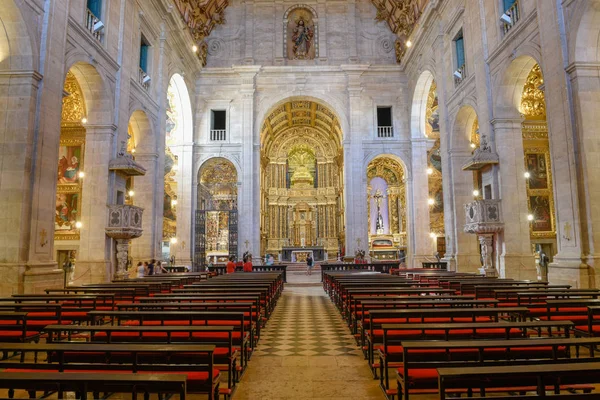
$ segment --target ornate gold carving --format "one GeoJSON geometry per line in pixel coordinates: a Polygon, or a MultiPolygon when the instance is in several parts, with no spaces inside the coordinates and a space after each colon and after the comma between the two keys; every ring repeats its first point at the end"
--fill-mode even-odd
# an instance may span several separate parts
{"type": "Polygon", "coordinates": [[[438,139],[440,136],[439,121],[439,117],[437,87],[436,82],[432,81],[429,91],[427,99],[426,108],[426,137],[433,139],[438,139]]]}
{"type": "Polygon", "coordinates": [[[473,152],[476,148],[480,147],[480,140],[479,127],[478,118],[476,118],[473,124],[473,126],[470,135],[470,143],[476,145],[473,147],[472,145],[473,152]]]}
{"type": "Polygon", "coordinates": [[[174,0],[175,4],[188,28],[189,28],[193,38],[198,43],[202,42],[207,37],[208,37],[215,26],[226,22],[224,15],[225,8],[229,5],[229,0],[174,0]]]}
{"type": "Polygon", "coordinates": [[[536,64],[527,77],[523,92],[521,101],[520,112],[524,115],[526,119],[546,119],[546,106],[543,88],[544,80],[540,66],[536,64]]]}
{"type": "MultiPolygon", "coordinates": [[[[401,164],[391,158],[385,157],[378,157],[369,163],[367,170],[367,181],[370,182],[373,178],[378,177],[384,179],[388,186],[387,190],[388,204],[388,213],[390,224],[390,234],[395,235],[406,233],[406,205],[405,201],[406,197],[405,179],[405,173],[401,164]]],[[[370,210],[371,195],[371,191],[368,192],[368,205],[370,210]]],[[[371,228],[369,224],[369,241],[372,242],[371,237],[371,228]]]]}
{"type": "Polygon", "coordinates": [[[81,125],[83,120],[86,116],[86,108],[83,93],[78,82],[73,73],[69,71],[66,76],[64,88],[65,96],[63,96],[63,101],[61,121],[62,125],[76,124],[81,125]]]}

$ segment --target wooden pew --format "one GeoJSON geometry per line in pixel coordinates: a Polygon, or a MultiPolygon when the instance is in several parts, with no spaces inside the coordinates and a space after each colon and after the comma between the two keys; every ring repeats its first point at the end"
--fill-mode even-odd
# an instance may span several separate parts
{"type": "Polygon", "coordinates": [[[586,384],[591,385],[600,383],[600,361],[574,364],[544,364],[521,366],[514,365],[508,366],[486,366],[459,368],[437,368],[438,380],[439,399],[444,400],[456,398],[454,394],[457,390],[471,392],[478,390],[481,397],[468,396],[472,399],[489,399],[485,395],[490,388],[507,391],[516,386],[524,387],[530,391],[535,391],[535,395],[507,396],[494,396],[493,400],[521,400],[540,398],[562,400],[594,400],[600,397],[598,393],[590,394],[591,388],[584,391],[589,394],[577,394],[569,392],[560,394],[560,386],[586,384]],[[553,389],[555,394],[550,396],[545,393],[553,389]]]}
{"type": "MultiPolygon", "coordinates": [[[[44,332],[48,334],[47,343],[74,343],[74,351],[77,345],[84,343],[156,343],[160,344],[195,343],[215,345],[214,358],[215,366],[220,369],[225,366],[224,370],[228,372],[228,393],[220,392],[230,395],[238,378],[237,360],[241,349],[234,348],[232,335],[235,327],[229,326],[130,326],[96,325],[81,326],[71,325],[51,325],[44,328],[44,332]]],[[[241,365],[238,372],[243,372],[241,365]]]]}
{"type": "MultiPolygon", "coordinates": [[[[586,361],[595,361],[595,352],[591,350],[588,356],[575,359],[571,358],[571,347],[588,346],[592,348],[600,343],[600,338],[555,338],[539,339],[484,340],[440,341],[406,341],[402,343],[403,357],[402,367],[397,370],[398,394],[399,400],[408,400],[410,394],[438,393],[438,379],[437,368],[461,368],[491,366],[506,366],[525,365],[530,366],[542,363],[554,364],[559,363],[578,363],[586,361]]],[[[510,385],[510,391],[519,391],[518,385],[510,385]]]]}
{"type": "Polygon", "coordinates": [[[121,372],[126,375],[131,374],[160,373],[172,373],[183,374],[187,376],[187,392],[207,394],[211,400],[217,398],[219,394],[219,386],[220,372],[214,368],[213,355],[215,345],[181,344],[92,344],[88,343],[78,345],[75,349],[73,343],[23,344],[0,343],[0,351],[15,352],[22,353],[19,362],[12,360],[0,361],[0,368],[7,369],[3,372],[70,372],[74,373],[96,371],[103,373],[112,373],[121,372]],[[194,355],[188,364],[180,364],[169,362],[169,355],[186,354],[194,355]],[[68,355],[74,353],[89,353],[88,362],[70,361],[68,355]],[[36,355],[33,359],[25,355],[40,352],[48,353],[47,359],[39,363],[36,355]],[[93,356],[99,354],[105,354],[99,359],[93,356]]]}
{"type": "MultiPolygon", "coordinates": [[[[146,396],[155,393],[159,395],[166,394],[178,394],[180,400],[185,400],[186,392],[186,376],[182,374],[160,374],[156,373],[132,374],[102,373],[74,373],[52,372],[0,372],[0,388],[8,390],[9,398],[14,398],[15,390],[24,390],[28,392],[31,398],[36,398],[36,392],[40,391],[45,393],[56,392],[59,399],[65,398],[64,392],[75,392],[80,400],[87,400],[88,392],[97,393],[130,393],[133,399],[137,398],[137,393],[142,393],[146,396]]],[[[94,394],[93,398],[98,398],[94,394]]]]}
{"type": "Polygon", "coordinates": [[[455,340],[500,339],[509,340],[519,338],[527,338],[533,336],[542,337],[542,333],[548,337],[570,337],[570,330],[574,327],[574,323],[570,321],[535,321],[507,322],[492,322],[462,323],[386,324],[382,325],[383,335],[383,344],[375,348],[379,354],[380,385],[386,394],[395,394],[396,390],[390,390],[389,383],[389,368],[396,368],[401,367],[403,352],[402,343],[407,340],[442,340],[446,341],[455,340]]]}

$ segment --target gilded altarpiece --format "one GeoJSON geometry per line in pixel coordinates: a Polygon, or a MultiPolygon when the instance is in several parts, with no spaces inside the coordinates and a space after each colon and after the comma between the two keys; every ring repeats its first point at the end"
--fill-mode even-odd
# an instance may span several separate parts
{"type": "Polygon", "coordinates": [[[55,210],[55,240],[79,240],[80,234],[76,224],[80,219],[82,188],[83,183],[79,173],[83,171],[84,164],[85,144],[86,131],[84,125],[86,114],[84,96],[75,76],[69,71],[65,80],[61,122],[61,132],[57,172],[57,186],[55,210]]]}
{"type": "Polygon", "coordinates": [[[540,66],[536,64],[528,75],[523,91],[520,110],[525,119],[522,124],[525,169],[529,174],[527,181],[527,192],[528,208],[533,219],[530,223],[530,234],[533,245],[544,243],[555,243],[556,229],[551,163],[546,116],[546,108],[543,88],[544,80],[540,66]]]}
{"type": "Polygon", "coordinates": [[[407,224],[406,191],[405,173],[401,164],[391,158],[379,157],[369,163],[367,170],[367,182],[372,183],[367,187],[368,205],[369,247],[372,256],[376,258],[396,258],[397,250],[406,250],[407,242],[407,224]],[[376,190],[372,187],[377,178],[381,178],[385,183],[386,191],[376,190]],[[372,214],[383,221],[383,231],[378,231],[379,223],[372,224],[372,214]],[[381,209],[380,196],[386,198],[387,207],[381,209]],[[389,226],[385,226],[387,219],[389,226]],[[376,206],[377,212],[373,211],[376,206]]]}
{"type": "Polygon", "coordinates": [[[284,247],[323,247],[329,257],[336,257],[340,249],[344,234],[342,169],[343,159],[341,144],[341,131],[335,115],[326,107],[312,101],[291,101],[274,109],[267,117],[261,133],[262,150],[261,157],[261,252],[278,255],[284,247]]]}

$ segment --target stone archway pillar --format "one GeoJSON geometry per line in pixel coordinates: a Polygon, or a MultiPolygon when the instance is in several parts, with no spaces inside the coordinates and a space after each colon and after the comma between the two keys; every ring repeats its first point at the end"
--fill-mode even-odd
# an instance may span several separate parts
{"type": "Polygon", "coordinates": [[[135,194],[134,204],[144,209],[144,217],[142,221],[142,226],[143,232],[141,236],[132,241],[132,247],[131,256],[133,260],[132,265],[136,265],[140,261],[149,261],[153,258],[158,260],[162,258],[161,254],[162,250],[162,220],[163,216],[162,203],[158,201],[157,194],[162,195],[165,190],[161,187],[156,189],[156,182],[164,182],[164,174],[159,174],[158,161],[158,154],[154,153],[136,153],[135,160],[139,163],[146,169],[146,175],[135,177],[135,194]]]}
{"type": "Polygon", "coordinates": [[[178,158],[178,170],[176,180],[178,184],[177,191],[177,208],[176,212],[177,218],[176,224],[177,240],[175,251],[176,262],[180,265],[192,266],[193,235],[192,231],[193,209],[193,203],[196,193],[192,191],[193,173],[193,143],[187,143],[179,146],[172,146],[171,149],[178,158]]]}
{"type": "Polygon", "coordinates": [[[408,227],[408,232],[411,232],[412,268],[421,268],[424,261],[432,261],[436,250],[436,241],[430,235],[430,219],[429,210],[431,206],[428,204],[429,192],[428,184],[421,184],[421,182],[428,182],[427,168],[428,168],[427,156],[428,148],[428,139],[412,139],[412,186],[412,195],[410,203],[411,222],[408,227]]]}
{"type": "Polygon", "coordinates": [[[531,248],[530,235],[530,228],[527,216],[530,212],[527,205],[526,183],[524,177],[525,168],[524,163],[524,151],[521,126],[522,122],[520,119],[493,119],[492,123],[494,130],[496,151],[499,157],[499,193],[502,204],[505,230],[498,235],[500,251],[500,263],[499,268],[500,276],[507,278],[537,280],[537,274],[533,252],[531,248]]]}
{"type": "Polygon", "coordinates": [[[83,181],[81,209],[79,213],[82,224],[80,231],[80,245],[76,260],[76,268],[75,285],[87,283],[96,283],[111,279],[113,273],[110,269],[112,257],[113,240],[106,236],[105,230],[107,219],[107,205],[111,203],[114,195],[114,177],[109,173],[108,166],[113,153],[112,146],[114,136],[116,132],[116,125],[91,125],[86,127],[86,140],[84,164],[83,170],[86,174],[83,181]]]}
{"type": "MultiPolygon", "coordinates": [[[[477,238],[473,235],[464,232],[465,221],[465,216],[464,205],[473,202],[473,176],[471,171],[465,171],[461,168],[471,157],[470,151],[464,150],[450,150],[448,154],[448,164],[450,171],[443,177],[448,179],[448,186],[451,202],[450,209],[454,217],[454,225],[447,226],[446,236],[454,239],[454,246],[448,249],[451,253],[447,252],[444,258],[456,261],[456,269],[460,272],[478,272],[481,267],[481,260],[479,252],[479,244],[477,238]]],[[[447,206],[444,210],[448,210],[447,206]]]]}

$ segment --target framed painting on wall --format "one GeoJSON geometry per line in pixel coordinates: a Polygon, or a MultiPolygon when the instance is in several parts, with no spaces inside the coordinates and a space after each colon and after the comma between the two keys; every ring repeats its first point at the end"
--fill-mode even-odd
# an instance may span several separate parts
{"type": "Polygon", "coordinates": [[[531,222],[531,228],[533,233],[550,232],[554,232],[553,223],[551,201],[550,197],[546,195],[529,196],[529,205],[534,219],[531,222]]]}
{"type": "Polygon", "coordinates": [[[79,184],[79,173],[82,167],[83,144],[76,144],[74,145],[61,145],[59,148],[59,156],[57,176],[57,181],[59,185],[72,184],[79,184]]]}
{"type": "Polygon", "coordinates": [[[525,158],[527,171],[531,174],[528,180],[529,189],[548,189],[549,187],[546,154],[542,153],[528,153],[525,158]]]}

